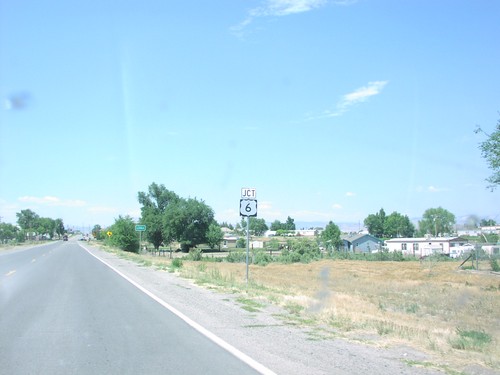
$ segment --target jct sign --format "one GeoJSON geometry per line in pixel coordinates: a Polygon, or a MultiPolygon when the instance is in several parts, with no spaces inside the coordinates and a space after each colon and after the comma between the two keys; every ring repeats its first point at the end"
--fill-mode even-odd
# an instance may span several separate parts
{"type": "Polygon", "coordinates": [[[240,216],[251,217],[257,217],[257,210],[256,189],[254,188],[241,188],[240,211],[240,216]]]}
{"type": "Polygon", "coordinates": [[[254,188],[242,188],[241,191],[241,198],[244,199],[256,199],[256,189],[254,188]]]}

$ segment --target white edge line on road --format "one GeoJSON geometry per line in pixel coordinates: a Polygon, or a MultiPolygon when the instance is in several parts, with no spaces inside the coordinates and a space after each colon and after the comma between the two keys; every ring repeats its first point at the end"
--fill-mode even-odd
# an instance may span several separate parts
{"type": "Polygon", "coordinates": [[[161,305],[170,311],[184,321],[193,328],[230,353],[248,365],[262,374],[267,375],[275,375],[277,374],[234,347],[213,333],[194,321],[178,310],[154,294],[131,279],[127,276],[93,253],[79,242],[78,245],[88,252],[92,256],[97,259],[123,278],[161,305]]]}

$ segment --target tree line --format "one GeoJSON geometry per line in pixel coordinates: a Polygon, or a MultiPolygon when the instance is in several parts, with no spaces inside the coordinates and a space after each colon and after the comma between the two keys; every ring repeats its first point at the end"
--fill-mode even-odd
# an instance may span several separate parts
{"type": "Polygon", "coordinates": [[[16,213],[18,227],[9,223],[0,223],[0,241],[3,242],[14,240],[21,242],[41,237],[39,236],[46,236],[50,239],[53,239],[56,235],[60,238],[66,231],[64,225],[63,220],[59,218],[55,219],[45,217],[41,217],[33,211],[29,209],[26,209],[16,213]]]}
{"type": "MultiPolygon", "coordinates": [[[[423,213],[422,218],[418,223],[418,228],[411,222],[407,215],[403,215],[397,212],[387,215],[382,207],[376,214],[371,214],[364,220],[364,224],[370,234],[378,238],[416,237],[422,237],[429,234],[433,236],[441,236],[448,235],[455,232],[456,219],[454,214],[441,207],[436,208],[429,208],[423,213]]],[[[495,221],[491,219],[480,219],[472,214],[467,221],[467,226],[471,229],[477,228],[479,225],[484,226],[496,225],[495,221]]]]}

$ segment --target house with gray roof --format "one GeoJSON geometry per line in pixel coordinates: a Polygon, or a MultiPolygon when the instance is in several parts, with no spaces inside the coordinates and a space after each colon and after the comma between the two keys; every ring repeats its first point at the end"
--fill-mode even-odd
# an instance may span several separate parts
{"type": "Polygon", "coordinates": [[[369,234],[363,233],[357,233],[351,234],[340,235],[343,242],[343,250],[347,252],[366,253],[370,253],[381,248],[383,244],[383,241],[369,234]]]}

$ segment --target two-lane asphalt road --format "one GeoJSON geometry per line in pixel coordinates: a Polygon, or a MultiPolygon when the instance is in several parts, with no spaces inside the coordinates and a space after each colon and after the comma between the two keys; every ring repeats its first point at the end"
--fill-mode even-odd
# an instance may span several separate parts
{"type": "Polygon", "coordinates": [[[20,250],[0,253],[0,374],[256,374],[255,370],[195,330],[160,304],[152,299],[88,253],[75,242],[69,241],[20,250]]]}

